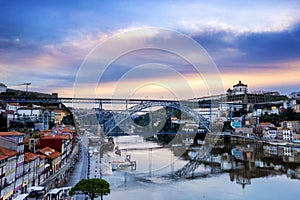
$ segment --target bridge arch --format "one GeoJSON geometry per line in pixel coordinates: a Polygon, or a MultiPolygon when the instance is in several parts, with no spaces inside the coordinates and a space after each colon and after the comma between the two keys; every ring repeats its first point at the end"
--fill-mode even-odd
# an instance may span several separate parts
{"type": "Polygon", "coordinates": [[[111,119],[104,123],[104,135],[106,136],[110,135],[111,132],[123,122],[128,119],[134,114],[148,108],[161,106],[162,107],[171,107],[180,110],[188,115],[197,121],[202,128],[203,126],[206,130],[210,131],[210,122],[204,117],[197,112],[187,106],[184,105],[178,101],[145,101],[131,107],[124,111],[116,113],[114,115],[111,119]]]}

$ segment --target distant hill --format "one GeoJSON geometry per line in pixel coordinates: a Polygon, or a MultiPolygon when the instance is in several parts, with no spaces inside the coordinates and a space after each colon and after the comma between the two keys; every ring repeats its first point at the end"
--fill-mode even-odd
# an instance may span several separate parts
{"type": "Polygon", "coordinates": [[[0,98],[4,96],[17,97],[24,97],[41,98],[56,98],[59,96],[57,95],[59,94],[55,93],[50,94],[37,92],[29,91],[26,92],[26,91],[11,89],[7,88],[7,91],[5,92],[0,93],[0,98]]]}

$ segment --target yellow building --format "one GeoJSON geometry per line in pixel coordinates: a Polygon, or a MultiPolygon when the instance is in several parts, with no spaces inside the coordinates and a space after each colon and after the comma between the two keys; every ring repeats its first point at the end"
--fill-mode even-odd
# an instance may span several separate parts
{"type": "Polygon", "coordinates": [[[54,110],[55,116],[55,124],[61,124],[61,122],[65,116],[69,115],[68,114],[66,111],[60,110],[54,110]]]}

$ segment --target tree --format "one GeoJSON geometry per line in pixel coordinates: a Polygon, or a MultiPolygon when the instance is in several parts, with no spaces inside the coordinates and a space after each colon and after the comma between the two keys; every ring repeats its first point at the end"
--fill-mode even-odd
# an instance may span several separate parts
{"type": "Polygon", "coordinates": [[[106,195],[110,193],[110,186],[108,182],[102,179],[96,178],[92,178],[94,179],[83,179],[80,181],[71,189],[69,194],[71,195],[78,194],[84,194],[89,196],[91,200],[93,200],[98,197],[101,196],[101,200],[103,200],[103,195],[106,195]]]}
{"type": "Polygon", "coordinates": [[[61,122],[62,123],[66,125],[73,125],[74,127],[74,124],[73,115],[71,114],[64,116],[61,122]]]}

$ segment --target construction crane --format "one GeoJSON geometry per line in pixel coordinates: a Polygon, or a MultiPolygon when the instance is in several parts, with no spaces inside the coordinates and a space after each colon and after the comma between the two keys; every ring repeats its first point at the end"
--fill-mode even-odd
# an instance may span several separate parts
{"type": "Polygon", "coordinates": [[[25,83],[19,84],[17,85],[26,85],[26,92],[28,92],[28,86],[32,84],[29,82],[25,83]]]}

